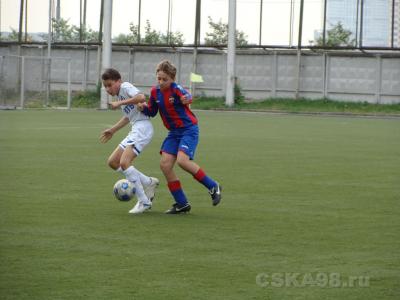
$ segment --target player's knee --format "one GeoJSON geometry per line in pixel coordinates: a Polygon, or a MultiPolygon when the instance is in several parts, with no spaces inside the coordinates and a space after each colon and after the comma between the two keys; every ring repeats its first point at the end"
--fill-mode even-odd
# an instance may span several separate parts
{"type": "Polygon", "coordinates": [[[160,163],[160,168],[163,173],[165,173],[172,169],[172,165],[171,162],[165,160],[161,160],[160,163]]]}
{"type": "Polygon", "coordinates": [[[107,162],[108,166],[113,169],[116,170],[119,168],[119,162],[114,160],[111,158],[109,158],[107,162]]]}
{"type": "Polygon", "coordinates": [[[129,168],[131,164],[130,163],[130,162],[123,160],[121,160],[119,164],[122,169],[125,170],[129,168]]]}
{"type": "Polygon", "coordinates": [[[185,169],[187,165],[190,161],[189,157],[186,154],[178,153],[177,159],[177,163],[180,167],[185,169]]]}

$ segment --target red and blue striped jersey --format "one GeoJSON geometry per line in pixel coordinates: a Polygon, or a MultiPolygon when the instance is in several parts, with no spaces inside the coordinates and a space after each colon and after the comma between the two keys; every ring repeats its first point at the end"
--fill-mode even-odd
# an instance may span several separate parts
{"type": "Polygon", "coordinates": [[[147,104],[148,105],[144,107],[143,114],[153,117],[159,112],[165,127],[169,130],[180,128],[186,128],[197,124],[198,122],[196,117],[190,109],[189,105],[183,105],[179,97],[186,95],[188,99],[192,100],[192,95],[175,82],[173,82],[168,90],[161,90],[159,86],[154,86],[151,90],[150,98],[147,104]]]}

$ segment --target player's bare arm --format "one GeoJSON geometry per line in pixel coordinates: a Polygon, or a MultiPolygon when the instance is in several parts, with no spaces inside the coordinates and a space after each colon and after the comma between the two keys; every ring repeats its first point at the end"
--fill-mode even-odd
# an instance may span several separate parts
{"type": "Polygon", "coordinates": [[[103,131],[100,136],[100,141],[103,143],[105,143],[110,140],[115,132],[122,128],[129,123],[129,119],[125,117],[123,117],[113,126],[103,131]]]}
{"type": "Polygon", "coordinates": [[[113,101],[108,103],[108,104],[112,110],[116,109],[123,105],[127,105],[132,104],[136,105],[140,103],[145,102],[145,98],[144,94],[138,94],[133,97],[128,99],[127,99],[119,101],[113,101]]]}

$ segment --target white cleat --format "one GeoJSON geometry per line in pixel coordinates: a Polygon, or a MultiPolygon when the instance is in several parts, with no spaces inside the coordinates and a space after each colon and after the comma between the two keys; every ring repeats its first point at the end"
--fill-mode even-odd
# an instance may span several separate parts
{"type": "Polygon", "coordinates": [[[136,205],[129,211],[129,213],[134,214],[139,214],[145,212],[147,210],[151,209],[152,206],[151,201],[149,204],[140,202],[142,201],[137,201],[136,205]]]}
{"type": "Polygon", "coordinates": [[[150,177],[151,181],[152,182],[148,185],[143,185],[144,191],[148,199],[151,201],[154,199],[155,193],[156,188],[159,186],[159,179],[158,179],[154,177],[150,177]]]}

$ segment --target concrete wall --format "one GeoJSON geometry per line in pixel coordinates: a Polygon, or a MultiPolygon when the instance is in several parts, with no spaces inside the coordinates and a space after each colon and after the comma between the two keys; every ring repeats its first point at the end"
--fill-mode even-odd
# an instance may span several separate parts
{"type": "MultiPolygon", "coordinates": [[[[295,97],[297,91],[299,96],[314,99],[326,97],[332,99],[346,101],[366,101],[372,103],[400,103],[400,52],[387,53],[321,52],[304,51],[301,57],[300,78],[298,85],[297,74],[298,63],[296,50],[237,50],[236,71],[239,84],[245,97],[251,99],[265,99],[271,97],[295,97]]],[[[177,81],[187,88],[190,84],[189,75],[193,67],[193,49],[132,48],[128,47],[113,47],[112,65],[121,72],[124,80],[132,82],[146,93],[155,82],[155,68],[157,63],[163,59],[170,59],[178,68],[177,81]]],[[[56,46],[52,48],[51,73],[51,90],[66,89],[67,83],[67,63],[71,62],[72,90],[94,89],[99,79],[101,55],[99,46],[56,46]]],[[[0,48],[0,76],[3,80],[2,89],[19,89],[20,59],[12,55],[25,56],[25,82],[27,90],[42,90],[48,79],[47,60],[42,58],[47,56],[46,46],[29,45],[21,46],[2,44],[0,48]]],[[[211,49],[199,49],[196,66],[196,73],[203,75],[204,82],[195,86],[195,95],[225,96],[226,51],[211,49]]]]}

